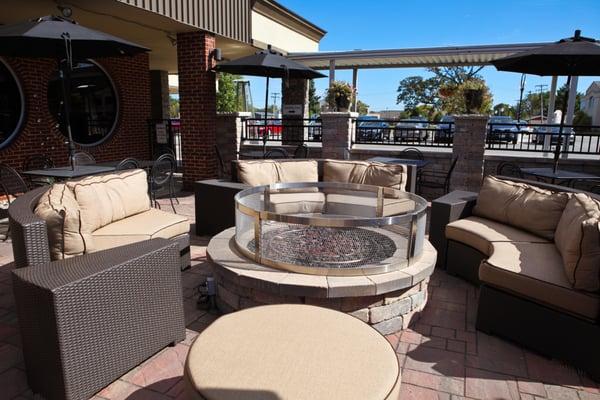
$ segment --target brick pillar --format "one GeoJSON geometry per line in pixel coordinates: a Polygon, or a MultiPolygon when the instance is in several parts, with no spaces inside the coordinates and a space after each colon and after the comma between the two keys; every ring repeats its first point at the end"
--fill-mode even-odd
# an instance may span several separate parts
{"type": "Polygon", "coordinates": [[[322,126],[322,158],[345,159],[349,153],[352,143],[352,137],[355,126],[355,120],[358,116],[358,113],[352,112],[324,112],[321,114],[322,126]]]}
{"type": "Polygon", "coordinates": [[[170,117],[169,112],[169,108],[170,102],[169,93],[168,72],[161,70],[150,70],[151,110],[151,119],[167,119],[170,117]]]}
{"type": "Polygon", "coordinates": [[[211,53],[215,47],[215,37],[211,34],[200,31],[177,33],[177,46],[180,106],[184,187],[190,189],[194,181],[213,178],[217,176],[217,161],[214,147],[216,143],[216,92],[215,73],[210,71],[214,65],[211,53]]]}
{"type": "Polygon", "coordinates": [[[451,190],[462,190],[478,192],[480,188],[483,177],[484,165],[485,142],[487,130],[488,116],[482,115],[460,115],[455,117],[455,130],[453,142],[453,159],[458,156],[458,161],[451,178],[450,186],[451,190]]]}
{"type": "Polygon", "coordinates": [[[230,113],[217,113],[216,138],[216,143],[220,150],[223,160],[226,165],[232,160],[237,159],[241,146],[241,141],[243,125],[243,120],[252,116],[252,112],[234,112],[230,113]]]}
{"type": "Polygon", "coordinates": [[[282,106],[285,110],[285,105],[295,105],[294,110],[298,107],[298,114],[292,115],[287,115],[283,112],[282,131],[282,144],[298,145],[304,141],[305,133],[303,126],[303,119],[308,118],[309,114],[308,104],[309,100],[308,92],[309,88],[308,80],[304,79],[289,79],[287,85],[284,79],[282,83],[282,106]]]}

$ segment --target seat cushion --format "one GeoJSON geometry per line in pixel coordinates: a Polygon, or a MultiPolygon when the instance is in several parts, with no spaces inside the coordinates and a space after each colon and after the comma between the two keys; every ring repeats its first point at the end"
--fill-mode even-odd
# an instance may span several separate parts
{"type": "MultiPolygon", "coordinates": [[[[331,193],[327,195],[326,210],[326,214],[343,215],[367,218],[373,218],[377,217],[377,197],[365,196],[357,194],[341,194],[331,193]]],[[[389,216],[406,213],[415,209],[415,202],[406,198],[384,198],[383,207],[383,216],[389,216]]]]}
{"type": "Polygon", "coordinates": [[[519,242],[542,243],[550,243],[545,239],[509,225],[480,217],[472,216],[466,218],[457,220],[452,222],[447,225],[445,230],[446,238],[452,240],[471,246],[487,256],[491,255],[492,247],[492,242],[519,242]]]}
{"type": "Polygon", "coordinates": [[[597,320],[600,310],[600,295],[573,289],[564,271],[562,258],[554,244],[550,243],[521,243],[493,242],[493,253],[488,260],[482,262],[479,271],[479,278],[483,282],[544,304],[553,308],[592,320],[597,320]]]}
{"type": "Polygon", "coordinates": [[[277,163],[272,160],[239,160],[237,163],[237,174],[239,182],[252,186],[257,186],[273,184],[279,182],[279,177],[277,163]]]}
{"type": "Polygon", "coordinates": [[[562,192],[554,192],[526,184],[499,179],[488,175],[484,181],[479,193],[476,205],[473,210],[473,214],[517,227],[547,239],[552,240],[563,211],[569,199],[569,194],[562,192]]]}
{"type": "Polygon", "coordinates": [[[100,250],[156,238],[160,238],[171,239],[181,235],[189,233],[189,220],[185,217],[175,214],[155,209],[151,209],[145,212],[128,217],[105,226],[97,230],[92,233],[96,250],[100,250]]]}
{"type": "Polygon", "coordinates": [[[64,184],[54,184],[41,196],[34,211],[37,216],[41,218],[46,222],[47,228],[51,259],[56,260],[64,259],[83,254],[87,251],[93,248],[92,232],[82,227],[79,205],[72,191],[64,184]]]}
{"type": "Polygon", "coordinates": [[[274,193],[269,196],[270,202],[270,211],[281,214],[292,214],[315,213],[321,213],[323,210],[325,202],[325,194],[318,192],[304,192],[302,193],[274,193]]]}
{"type": "Polygon", "coordinates": [[[150,210],[150,202],[148,194],[147,177],[146,171],[140,169],[117,172],[103,175],[91,176],[79,180],[67,182],[67,185],[73,192],[81,210],[81,222],[86,231],[93,232],[102,227],[130,216],[150,210]]]}
{"type": "Polygon", "coordinates": [[[573,195],[565,208],[556,230],[555,237],[555,243],[561,255],[567,278],[576,289],[591,291],[600,291],[600,203],[581,193],[573,195]]]}

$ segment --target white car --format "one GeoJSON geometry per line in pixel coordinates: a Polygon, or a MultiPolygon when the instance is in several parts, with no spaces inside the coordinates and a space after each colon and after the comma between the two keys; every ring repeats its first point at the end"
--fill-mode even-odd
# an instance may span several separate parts
{"type": "Polygon", "coordinates": [[[428,123],[427,119],[420,117],[416,117],[409,119],[403,119],[395,125],[394,134],[394,141],[426,141],[428,137],[428,123]]]}

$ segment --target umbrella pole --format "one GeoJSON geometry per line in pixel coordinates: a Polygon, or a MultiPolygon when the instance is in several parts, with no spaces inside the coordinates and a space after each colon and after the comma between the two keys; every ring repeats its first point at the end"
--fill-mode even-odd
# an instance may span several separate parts
{"type": "Polygon", "coordinates": [[[264,118],[264,122],[263,145],[263,158],[266,154],[266,147],[268,139],[269,134],[268,130],[267,119],[268,99],[269,93],[269,78],[267,75],[266,80],[266,90],[265,99],[264,118]]]}
{"type": "MultiPolygon", "coordinates": [[[[563,102],[562,108],[562,112],[559,130],[559,135],[557,141],[557,145],[555,150],[553,172],[556,173],[558,166],[562,145],[563,137],[563,131],[565,119],[567,98],[565,98],[563,102]]],[[[567,79],[566,88],[567,86],[567,94],[569,90],[571,79],[570,74],[567,79]]]]}
{"type": "Polygon", "coordinates": [[[59,59],[61,84],[64,109],[64,114],[65,126],[67,131],[68,143],[68,148],[69,164],[72,170],[74,170],[73,156],[75,152],[75,148],[72,135],[70,116],[70,100],[69,96],[70,90],[69,91],[70,85],[70,74],[68,70],[69,68],[69,62],[62,63],[59,59]]]}

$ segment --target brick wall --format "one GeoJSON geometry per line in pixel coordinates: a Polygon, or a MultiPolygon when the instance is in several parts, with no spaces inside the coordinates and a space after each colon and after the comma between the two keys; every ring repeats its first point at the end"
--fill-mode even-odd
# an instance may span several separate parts
{"type": "MultiPolygon", "coordinates": [[[[147,120],[150,116],[150,99],[149,63],[147,53],[130,57],[100,58],[94,60],[105,69],[114,82],[119,100],[120,110],[116,129],[110,138],[98,146],[84,148],[75,146],[92,154],[99,162],[132,157],[143,159],[150,157],[150,149],[148,141],[147,120]]],[[[20,170],[27,157],[37,154],[47,154],[53,159],[56,165],[66,165],[68,160],[68,149],[64,143],[67,139],[59,132],[56,119],[49,113],[47,95],[48,84],[51,74],[57,69],[57,61],[50,59],[6,58],[7,63],[11,66],[21,83],[25,97],[25,121],[20,133],[8,147],[0,151],[0,161],[20,170]]]]}
{"type": "Polygon", "coordinates": [[[214,147],[216,143],[216,98],[215,75],[211,70],[215,64],[210,54],[215,47],[215,35],[196,31],[196,32],[177,33],[177,43],[180,107],[184,187],[190,188],[195,180],[217,177],[217,163],[214,147]]]}

